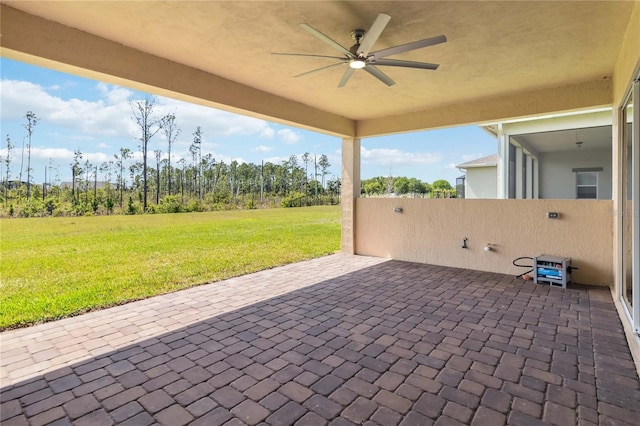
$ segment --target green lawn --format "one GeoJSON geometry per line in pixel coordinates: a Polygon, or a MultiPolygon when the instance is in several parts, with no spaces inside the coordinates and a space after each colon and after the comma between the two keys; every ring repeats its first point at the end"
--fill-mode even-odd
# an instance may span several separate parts
{"type": "Polygon", "coordinates": [[[160,294],[336,252],[340,246],[340,207],[310,207],[302,208],[236,211],[225,212],[151,215],[0,220],[0,278],[0,330],[63,317],[93,309],[160,294]]]}

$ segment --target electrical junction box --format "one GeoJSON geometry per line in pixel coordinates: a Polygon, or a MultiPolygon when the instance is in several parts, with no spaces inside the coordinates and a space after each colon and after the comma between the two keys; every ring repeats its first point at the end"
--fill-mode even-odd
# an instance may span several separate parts
{"type": "Polygon", "coordinates": [[[543,254],[534,258],[533,266],[534,282],[537,284],[547,283],[551,286],[556,286],[566,288],[567,284],[571,282],[571,258],[567,257],[566,258],[546,255],[543,254]]]}

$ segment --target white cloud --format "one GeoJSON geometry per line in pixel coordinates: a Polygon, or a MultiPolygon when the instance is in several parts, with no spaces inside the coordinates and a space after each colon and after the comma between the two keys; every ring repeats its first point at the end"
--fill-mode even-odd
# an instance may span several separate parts
{"type": "Polygon", "coordinates": [[[205,140],[205,141],[202,142],[202,149],[203,155],[210,152],[214,152],[215,148],[218,147],[218,144],[213,142],[209,142],[205,140]]]}
{"type": "Polygon", "coordinates": [[[266,127],[261,131],[260,136],[261,138],[272,139],[275,135],[275,131],[273,128],[269,127],[266,127]]]}
{"type": "Polygon", "coordinates": [[[48,93],[43,87],[29,82],[12,80],[1,80],[0,85],[2,92],[2,105],[0,120],[18,120],[22,118],[24,113],[29,110],[33,111],[41,121],[45,121],[49,124],[58,125],[86,134],[106,136],[124,136],[129,137],[135,128],[131,122],[129,108],[127,103],[111,103],[107,93],[107,102],[102,100],[94,101],[87,101],[74,98],[66,100],[48,93]]]}
{"type": "Polygon", "coordinates": [[[216,155],[218,156],[213,156],[215,157],[217,162],[221,162],[221,161],[228,165],[232,162],[234,161],[238,163],[239,164],[249,163],[247,160],[242,157],[229,156],[225,155],[216,155]]]}
{"type": "Polygon", "coordinates": [[[276,132],[278,136],[284,143],[289,144],[295,144],[301,140],[301,134],[291,129],[285,128],[286,129],[281,129],[276,132]]]}
{"type": "Polygon", "coordinates": [[[370,150],[363,146],[361,148],[361,159],[363,164],[377,165],[382,166],[388,166],[393,165],[393,167],[426,164],[433,164],[441,161],[443,157],[440,153],[418,152],[408,152],[396,149],[376,148],[370,150]]]}
{"type": "Polygon", "coordinates": [[[190,104],[168,98],[159,98],[158,107],[159,114],[163,115],[171,113],[176,115],[177,128],[183,129],[181,139],[192,141],[192,135],[198,125],[201,127],[205,139],[212,136],[258,135],[262,135],[265,132],[269,133],[269,123],[263,120],[240,115],[195,104],[190,104]]]}
{"type": "MultiPolygon", "coordinates": [[[[239,164],[245,163],[249,162],[244,157],[231,156],[217,152],[213,151],[207,151],[206,154],[211,154],[212,158],[218,163],[223,162],[228,165],[233,161],[235,161],[239,164]]],[[[179,168],[178,163],[181,159],[185,159],[187,165],[191,165],[193,160],[191,154],[188,150],[188,148],[183,148],[172,151],[172,164],[179,168]]],[[[135,161],[140,161],[142,157],[141,153],[139,151],[134,154],[135,161]]],[[[166,158],[166,153],[163,153],[163,158],[166,158]]],[[[149,158],[152,158],[153,153],[151,153],[149,158]]]]}
{"type": "Polygon", "coordinates": [[[108,91],[107,96],[106,96],[109,103],[114,105],[126,103],[128,104],[128,102],[132,95],[132,92],[126,89],[117,87],[112,87],[112,89],[108,91]]]}
{"type": "MultiPolygon", "coordinates": [[[[62,126],[86,135],[131,138],[135,137],[139,131],[131,118],[131,109],[129,103],[134,91],[100,82],[96,86],[100,99],[92,101],[82,100],[74,98],[66,100],[47,92],[55,90],[29,82],[13,80],[0,81],[2,107],[0,113],[0,120],[21,120],[27,110],[33,110],[38,118],[50,124],[62,126]]],[[[179,140],[191,142],[193,133],[197,126],[201,127],[205,139],[217,136],[256,135],[270,139],[275,134],[268,121],[253,118],[194,104],[188,104],[172,99],[159,97],[155,111],[159,117],[171,113],[176,115],[177,127],[183,130],[179,140]]],[[[301,137],[291,130],[286,129],[278,132],[281,138],[290,143],[295,143],[301,137]]],[[[159,133],[157,137],[164,140],[163,134],[159,133]]]]}
{"type": "Polygon", "coordinates": [[[74,151],[66,148],[41,148],[33,147],[31,151],[33,157],[48,159],[51,158],[57,160],[69,160],[73,159],[74,151]]]}
{"type": "Polygon", "coordinates": [[[264,161],[266,163],[268,162],[274,164],[281,164],[284,162],[289,160],[289,157],[279,156],[275,156],[273,157],[265,158],[264,161]]]}
{"type": "MultiPolygon", "coordinates": [[[[74,156],[74,151],[66,148],[49,148],[33,147],[31,150],[32,159],[40,158],[41,159],[51,159],[59,161],[72,163],[74,156]]],[[[83,152],[81,162],[83,163],[88,160],[95,165],[107,161],[113,160],[113,156],[100,152],[83,152]]]]}
{"type": "Polygon", "coordinates": [[[274,150],[274,147],[268,146],[260,145],[252,149],[252,151],[257,152],[269,152],[274,150]]]}
{"type": "MultiPolygon", "coordinates": [[[[45,108],[48,112],[62,105],[62,99],[48,95],[43,88],[35,84],[26,81],[6,80],[1,80],[0,85],[2,100],[2,107],[0,110],[0,118],[3,120],[17,120],[22,119],[27,111],[33,109],[33,105],[38,105],[41,109],[45,108]]],[[[36,111],[36,116],[40,116],[39,111],[36,111]]]]}

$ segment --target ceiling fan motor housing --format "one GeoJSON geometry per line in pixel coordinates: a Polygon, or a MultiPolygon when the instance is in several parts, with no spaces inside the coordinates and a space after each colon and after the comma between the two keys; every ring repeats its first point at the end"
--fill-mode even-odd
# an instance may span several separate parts
{"type": "Polygon", "coordinates": [[[351,37],[359,44],[361,39],[363,38],[366,32],[364,29],[356,29],[351,32],[351,37]]]}

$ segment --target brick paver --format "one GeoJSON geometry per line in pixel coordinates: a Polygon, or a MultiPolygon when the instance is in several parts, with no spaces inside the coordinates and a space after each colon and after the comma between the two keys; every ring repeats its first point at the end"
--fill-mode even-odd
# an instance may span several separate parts
{"type": "Polygon", "coordinates": [[[574,285],[565,290],[514,279],[505,275],[338,254],[190,289],[72,318],[0,334],[1,424],[70,424],[215,425],[219,424],[302,425],[397,425],[468,424],[476,425],[524,424],[635,424],[640,413],[640,383],[609,290],[574,285]]]}

